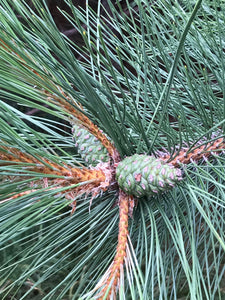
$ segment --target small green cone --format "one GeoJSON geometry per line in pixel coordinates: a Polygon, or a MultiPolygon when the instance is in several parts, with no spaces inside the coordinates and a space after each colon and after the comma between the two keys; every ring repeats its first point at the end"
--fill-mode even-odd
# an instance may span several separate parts
{"type": "Polygon", "coordinates": [[[78,152],[81,156],[83,160],[84,160],[90,165],[95,166],[100,162],[105,162],[109,161],[109,156],[107,150],[101,143],[97,138],[90,133],[84,128],[78,125],[74,125],[72,131],[75,142],[75,146],[77,147],[78,152]]]}
{"type": "Polygon", "coordinates": [[[118,164],[116,171],[116,179],[118,183],[120,188],[127,193],[133,195],[137,197],[148,196],[154,195],[155,193],[164,192],[173,187],[178,181],[182,180],[181,174],[181,170],[170,165],[159,159],[152,156],[135,154],[134,156],[127,157],[118,164]]]}

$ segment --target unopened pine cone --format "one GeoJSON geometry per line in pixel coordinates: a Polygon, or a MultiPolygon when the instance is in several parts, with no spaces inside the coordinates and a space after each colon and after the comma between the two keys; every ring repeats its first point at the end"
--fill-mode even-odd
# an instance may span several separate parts
{"type": "Polygon", "coordinates": [[[138,197],[153,195],[159,192],[165,192],[176,185],[182,178],[181,175],[181,170],[159,159],[152,156],[135,154],[135,155],[126,158],[119,163],[116,169],[116,178],[118,182],[120,188],[127,193],[132,195],[138,197]]]}
{"type": "Polygon", "coordinates": [[[109,161],[109,155],[107,150],[97,138],[90,133],[84,128],[78,125],[74,125],[76,126],[73,126],[73,135],[78,152],[82,158],[82,159],[86,161],[88,165],[96,166],[99,162],[105,162],[109,161]]]}

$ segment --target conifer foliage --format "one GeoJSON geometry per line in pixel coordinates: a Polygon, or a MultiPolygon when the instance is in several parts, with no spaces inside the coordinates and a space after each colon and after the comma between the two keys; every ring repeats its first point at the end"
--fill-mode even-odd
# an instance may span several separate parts
{"type": "Polygon", "coordinates": [[[159,299],[186,297],[190,299],[213,299],[224,295],[225,248],[224,233],[224,123],[225,117],[224,100],[224,63],[223,56],[225,31],[224,3],[219,1],[168,1],[106,1],[98,1],[95,11],[87,4],[85,8],[75,6],[72,1],[64,0],[67,10],[57,8],[58,12],[72,27],[79,42],[59,30],[48,6],[48,1],[0,1],[0,218],[1,222],[0,251],[0,294],[2,299],[159,299]]]}

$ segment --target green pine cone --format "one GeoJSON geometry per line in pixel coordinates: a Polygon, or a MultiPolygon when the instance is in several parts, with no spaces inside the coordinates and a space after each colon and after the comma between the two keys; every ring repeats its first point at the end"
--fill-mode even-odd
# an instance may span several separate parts
{"type": "Polygon", "coordinates": [[[178,181],[182,179],[181,174],[181,170],[170,165],[159,159],[152,156],[135,154],[134,156],[127,157],[118,164],[116,171],[116,178],[120,188],[127,193],[139,197],[153,195],[159,192],[164,192],[173,187],[178,181]]]}
{"type": "Polygon", "coordinates": [[[90,133],[84,128],[78,125],[74,125],[76,126],[73,126],[73,135],[78,152],[85,161],[90,165],[95,166],[100,162],[105,162],[109,161],[109,155],[107,150],[101,143],[97,138],[90,133]]]}

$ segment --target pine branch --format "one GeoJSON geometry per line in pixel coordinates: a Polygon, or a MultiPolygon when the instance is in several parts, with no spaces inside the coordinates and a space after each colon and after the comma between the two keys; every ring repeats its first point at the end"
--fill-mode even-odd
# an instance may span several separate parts
{"type": "Polygon", "coordinates": [[[79,298],[84,294],[104,298],[138,299],[159,298],[180,298],[183,287],[188,290],[184,296],[199,299],[220,297],[225,253],[224,230],[224,142],[223,138],[224,108],[223,98],[224,82],[224,69],[223,56],[224,34],[222,25],[225,21],[222,8],[217,9],[216,4],[206,1],[199,11],[200,0],[193,10],[194,2],[173,4],[169,1],[159,1],[151,5],[137,1],[128,6],[128,12],[124,13],[118,2],[116,7],[109,1],[110,13],[106,12],[107,20],[101,15],[100,2],[97,14],[87,6],[84,10],[75,8],[70,1],[65,1],[71,9],[71,14],[60,11],[83,37],[84,45],[79,47],[60,34],[44,2],[34,0],[35,12],[23,0],[14,2],[12,11],[10,1],[2,1],[0,5],[1,11],[0,88],[2,98],[0,126],[1,192],[1,206],[0,215],[3,234],[0,239],[3,254],[0,258],[1,282],[4,297],[31,297],[31,289],[42,286],[42,299],[79,298]],[[50,120],[52,116],[69,121],[72,127],[77,152],[86,164],[88,168],[74,164],[75,157],[80,160],[73,150],[72,136],[62,131],[60,121],[50,120]],[[26,115],[22,111],[27,106],[40,109],[48,116],[41,117],[26,115]],[[64,209],[67,204],[66,198],[70,200],[73,213],[79,196],[79,207],[72,219],[64,209]],[[22,284],[32,278],[34,284],[30,290],[24,292],[22,284]],[[87,207],[86,195],[89,194],[89,209],[93,198],[98,196],[90,211],[87,207]],[[118,210],[112,206],[119,205],[119,234],[117,228],[118,210]],[[55,282],[53,287],[44,288],[44,283],[55,282]],[[21,106],[17,109],[11,105],[12,100],[21,106]],[[218,134],[208,136],[215,129],[218,134]],[[59,281],[54,281],[55,275],[59,275],[59,281]],[[75,58],[74,53],[79,55],[79,61],[75,58]]]}
{"type": "MultiPolygon", "coordinates": [[[[37,81],[29,77],[25,80],[32,84],[37,88],[39,88],[42,93],[47,97],[47,101],[52,103],[59,107],[60,110],[66,112],[67,117],[70,121],[72,125],[79,123],[98,139],[107,150],[112,158],[117,162],[119,158],[119,154],[118,152],[109,140],[103,133],[82,111],[83,110],[81,105],[77,103],[73,104],[69,96],[67,96],[65,92],[58,86],[52,81],[48,80],[48,84],[55,87],[59,92],[62,96],[61,97],[57,95],[52,94],[48,91],[44,90],[42,85],[38,86],[37,81]]],[[[46,78],[48,78],[48,74],[46,74],[45,78],[27,64],[27,62],[22,59],[19,54],[12,49],[8,44],[0,39],[0,43],[1,43],[4,50],[9,53],[17,56],[21,64],[30,70],[42,80],[41,83],[45,82],[46,78]]],[[[23,52],[23,49],[19,49],[15,42],[13,42],[15,48],[23,52]]],[[[28,60],[35,64],[31,59],[27,53],[28,60]]],[[[5,40],[11,40],[7,39],[7,35],[5,40]]]]}
{"type": "MultiPolygon", "coordinates": [[[[19,168],[20,178],[24,176],[35,174],[34,177],[37,173],[44,176],[43,184],[47,191],[58,188],[67,187],[69,188],[65,191],[66,198],[71,200],[83,194],[92,194],[92,198],[96,197],[104,191],[106,191],[111,184],[112,179],[110,163],[100,164],[94,168],[90,169],[86,168],[77,168],[64,164],[60,165],[42,157],[34,157],[28,154],[24,153],[17,149],[12,147],[2,146],[0,150],[0,154],[1,166],[14,166],[19,168]],[[54,188],[50,187],[52,186],[57,186],[54,188]],[[73,185],[79,185],[76,187],[73,185]]],[[[9,198],[1,201],[3,202],[23,196],[38,190],[36,188],[28,191],[23,192],[12,195],[9,194],[9,198]]],[[[42,179],[32,181],[31,187],[41,183],[42,179]]],[[[72,208],[72,213],[76,210],[76,200],[71,204],[72,208]]]]}
{"type": "Polygon", "coordinates": [[[89,298],[94,293],[98,293],[95,297],[99,297],[96,299],[116,299],[117,290],[118,290],[120,286],[120,282],[124,275],[124,261],[127,256],[128,258],[127,249],[127,241],[129,233],[128,230],[128,220],[129,202],[132,201],[132,196],[129,196],[120,189],[119,196],[119,224],[118,243],[117,247],[116,254],[113,261],[108,269],[102,277],[99,282],[93,290],[83,297],[89,298]]]}
{"type": "Polygon", "coordinates": [[[193,149],[185,148],[180,149],[180,151],[173,156],[175,157],[171,157],[171,155],[166,153],[158,152],[158,156],[164,161],[168,162],[173,165],[173,166],[178,167],[182,164],[188,164],[194,162],[198,163],[201,159],[205,159],[205,160],[211,156],[217,155],[222,153],[225,149],[225,145],[224,138],[216,138],[215,140],[211,142],[207,142],[203,143],[199,142],[199,145],[195,146],[193,149]]]}

